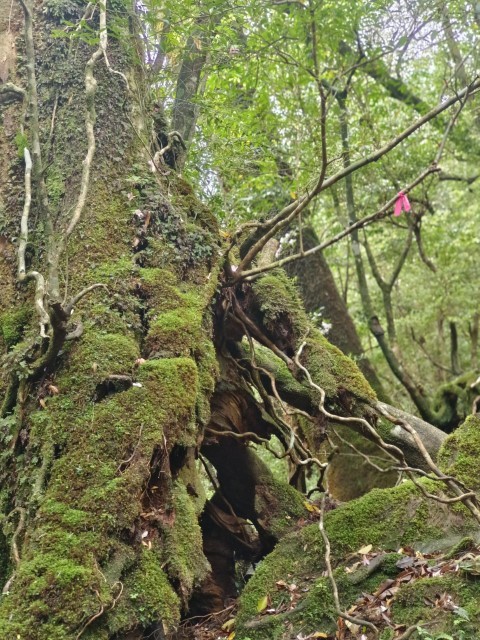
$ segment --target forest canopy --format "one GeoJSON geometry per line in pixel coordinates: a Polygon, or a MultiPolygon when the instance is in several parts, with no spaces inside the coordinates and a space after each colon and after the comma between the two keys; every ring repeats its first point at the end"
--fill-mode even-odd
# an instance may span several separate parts
{"type": "Polygon", "coordinates": [[[108,0],[0,0],[0,395],[0,637],[28,640],[264,639],[457,640],[478,637],[479,622],[480,508],[478,461],[480,452],[479,283],[480,3],[451,0],[245,0],[108,0]]]}

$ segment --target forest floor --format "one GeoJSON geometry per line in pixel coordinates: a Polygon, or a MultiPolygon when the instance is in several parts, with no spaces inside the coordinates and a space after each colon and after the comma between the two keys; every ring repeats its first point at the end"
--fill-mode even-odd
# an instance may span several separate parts
{"type": "MultiPolygon", "coordinates": [[[[480,546],[472,546],[467,550],[463,549],[454,555],[435,553],[423,554],[410,547],[400,548],[401,559],[397,562],[398,574],[395,578],[386,580],[372,593],[365,593],[347,610],[350,617],[371,621],[381,631],[390,628],[394,640],[414,637],[415,630],[425,634],[429,623],[409,626],[405,624],[399,625],[394,624],[391,618],[391,609],[395,602],[395,595],[405,584],[412,584],[416,581],[462,572],[474,580],[480,579],[480,546]]],[[[175,636],[176,640],[234,640],[236,636],[235,631],[235,619],[237,604],[233,602],[223,610],[206,616],[184,620],[175,636]]],[[[319,631],[305,635],[301,633],[295,636],[291,635],[286,624],[284,638],[291,640],[308,640],[316,638],[323,638],[327,640],[369,640],[373,637],[369,631],[339,616],[337,623],[337,630],[334,635],[319,631]]],[[[424,604],[434,610],[448,612],[457,617],[460,624],[464,617],[468,619],[467,612],[455,603],[455,597],[447,592],[439,592],[433,597],[426,598],[424,604]]],[[[289,594],[280,610],[266,606],[258,616],[274,615],[289,610],[294,610],[298,599],[296,595],[297,587],[280,581],[276,586],[289,594]]],[[[347,572],[354,571],[360,563],[364,565],[375,562],[378,553],[366,548],[361,560],[346,568],[347,572]]]]}

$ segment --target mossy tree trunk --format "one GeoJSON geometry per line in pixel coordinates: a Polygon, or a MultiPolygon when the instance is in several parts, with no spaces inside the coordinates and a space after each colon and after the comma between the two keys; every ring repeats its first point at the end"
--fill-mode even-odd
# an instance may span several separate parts
{"type": "MultiPolygon", "coordinates": [[[[215,220],[194,196],[192,190],[168,165],[151,163],[155,155],[148,112],[148,93],[129,7],[116,2],[107,7],[107,30],[100,28],[100,48],[90,29],[99,30],[99,14],[88,4],[52,2],[36,7],[24,5],[33,18],[33,39],[24,47],[24,14],[14,5],[11,21],[0,25],[11,41],[8,79],[16,88],[1,102],[4,132],[0,173],[2,293],[0,323],[3,354],[0,473],[2,513],[0,635],[25,640],[134,640],[172,631],[188,608],[194,590],[211,578],[216,607],[229,592],[233,554],[240,546],[251,559],[265,554],[306,513],[301,493],[276,479],[248,445],[276,435],[295,464],[314,464],[329,425],[328,410],[361,431],[379,419],[377,397],[354,364],[311,327],[291,282],[281,273],[264,276],[253,283],[227,286],[222,247],[215,220]],[[48,273],[54,246],[59,267],[45,283],[45,294],[18,277],[17,259],[23,240],[28,273],[48,273]],[[33,155],[33,185],[28,237],[19,229],[28,190],[28,153],[25,164],[17,152],[34,145],[38,133],[38,148],[33,155]],[[207,505],[198,460],[201,451],[216,469],[214,496],[207,505]],[[283,402],[308,415],[297,435],[279,410],[283,402]],[[51,332],[38,336],[38,299],[48,311],[51,332]],[[214,536],[221,537],[226,550],[221,570],[211,551],[214,536]],[[38,113],[37,123],[31,84],[34,71],[38,113]],[[72,233],[72,211],[81,213],[72,233]],[[108,50],[102,49],[102,37],[109,33],[108,50]],[[80,25],[79,29],[64,26],[63,20],[80,25]],[[85,168],[90,161],[90,174],[85,184],[85,168]],[[82,31],[82,15],[90,26],[82,31]],[[39,172],[38,149],[44,161],[39,172]]],[[[383,439],[415,449],[394,425],[382,425],[383,439]]],[[[10,3],[0,0],[0,17],[9,15],[10,3]]],[[[434,429],[432,452],[439,448],[434,429]]]]}
{"type": "MultiPolygon", "coordinates": [[[[190,188],[166,169],[152,174],[145,146],[151,143],[142,104],[147,94],[134,35],[128,30],[136,16],[125,17],[124,4],[108,6],[110,38],[108,56],[111,72],[102,59],[95,63],[95,148],[84,212],[60,260],[60,288],[65,299],[98,282],[106,286],[81,299],[67,327],[80,337],[61,343],[50,367],[34,371],[35,364],[48,349],[53,337],[39,339],[32,287],[18,283],[16,262],[21,210],[24,198],[24,164],[14,144],[30,146],[32,133],[31,103],[6,105],[2,114],[6,140],[1,169],[2,226],[2,269],[1,332],[4,355],[2,385],[7,401],[2,418],[2,583],[4,590],[0,607],[0,636],[26,639],[101,638],[139,638],[158,627],[167,630],[176,624],[193,588],[208,573],[198,518],[203,507],[202,488],[196,485],[194,452],[208,417],[208,397],[214,387],[217,371],[209,321],[204,315],[216,286],[217,240],[215,222],[193,199],[190,188]]],[[[80,196],[82,167],[87,153],[85,67],[98,45],[82,34],[71,39],[62,21],[79,22],[87,3],[49,3],[34,10],[35,68],[45,185],[56,234],[66,228],[80,196]]],[[[35,189],[29,219],[30,235],[26,253],[28,268],[44,269],[49,238],[35,189]]],[[[14,45],[9,80],[25,88],[27,73],[22,10],[14,5],[12,23],[14,45]]],[[[9,15],[10,3],[3,3],[1,17],[9,15]]],[[[98,30],[98,9],[89,24],[98,30]]]]}

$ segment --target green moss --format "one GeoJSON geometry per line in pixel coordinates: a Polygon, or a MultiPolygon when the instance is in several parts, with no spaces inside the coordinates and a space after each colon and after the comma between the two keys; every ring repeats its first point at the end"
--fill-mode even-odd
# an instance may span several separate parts
{"type": "Polygon", "coordinates": [[[103,182],[99,181],[92,185],[90,199],[93,204],[89,212],[88,218],[82,218],[78,225],[69,247],[69,265],[75,265],[75,269],[69,268],[69,286],[72,291],[77,291],[90,284],[103,281],[109,288],[111,298],[118,288],[122,293],[132,280],[132,258],[130,240],[132,234],[131,223],[131,215],[125,198],[120,193],[112,193],[111,188],[103,182]]]}
{"type": "Polygon", "coordinates": [[[478,458],[480,450],[480,417],[472,415],[468,417],[461,427],[447,437],[443,444],[439,453],[438,461],[439,465],[445,473],[452,475],[462,482],[470,489],[476,491],[480,490],[480,477],[478,471],[478,458]]]}
{"type": "Polygon", "coordinates": [[[480,609],[479,605],[480,587],[478,582],[467,582],[457,574],[447,574],[443,576],[420,579],[408,584],[403,585],[395,595],[392,605],[392,618],[395,623],[410,625],[422,622],[432,622],[428,626],[429,631],[433,636],[437,632],[451,633],[460,628],[464,631],[464,638],[476,637],[475,633],[478,631],[480,619],[480,609]],[[466,611],[468,619],[456,616],[451,609],[434,606],[435,600],[445,594],[449,594],[455,606],[460,607],[466,611]]]}
{"type": "Polygon", "coordinates": [[[17,152],[18,158],[23,159],[24,157],[24,151],[27,146],[28,148],[28,136],[24,133],[18,130],[14,137],[15,144],[17,148],[17,152]]]}
{"type": "Polygon", "coordinates": [[[57,166],[51,166],[48,170],[46,180],[47,193],[50,201],[50,206],[57,207],[65,193],[65,183],[61,172],[57,166]]]}
{"type": "Polygon", "coordinates": [[[303,496],[296,490],[286,483],[277,480],[273,478],[270,478],[261,485],[258,485],[255,497],[255,511],[260,514],[259,519],[262,525],[274,536],[278,539],[282,538],[296,524],[296,520],[307,515],[303,496]]]}
{"type": "Polygon", "coordinates": [[[291,328],[296,342],[306,335],[309,324],[307,316],[292,280],[290,280],[284,272],[279,270],[257,279],[253,285],[255,295],[259,303],[264,325],[268,328],[274,328],[280,322],[287,323],[291,328]]]}
{"type": "MultiPolygon", "coordinates": [[[[279,325],[283,325],[285,335],[289,335],[287,348],[296,353],[301,341],[306,340],[306,346],[302,355],[302,362],[310,372],[315,383],[322,387],[328,395],[337,398],[345,392],[355,397],[366,400],[374,400],[376,395],[354,362],[329,342],[318,329],[313,329],[307,317],[293,282],[282,271],[275,272],[259,278],[254,282],[253,287],[262,321],[268,332],[275,332],[279,325]]],[[[285,367],[279,374],[288,379],[287,371],[285,367]]]]}
{"type": "Polygon", "coordinates": [[[203,329],[203,316],[206,300],[202,292],[190,285],[179,283],[173,274],[163,269],[155,268],[141,270],[142,280],[142,287],[147,297],[148,316],[150,325],[146,341],[147,348],[150,352],[166,356],[188,355],[201,350],[202,341],[208,340],[203,329]]]}
{"type": "Polygon", "coordinates": [[[185,486],[182,481],[176,481],[172,493],[172,500],[175,515],[173,525],[165,528],[165,536],[164,559],[169,577],[179,585],[179,589],[185,604],[186,604],[194,586],[198,586],[208,573],[210,566],[203,553],[203,542],[194,501],[189,495],[185,486]]]}
{"type": "Polygon", "coordinates": [[[110,632],[113,634],[119,631],[124,631],[138,627],[145,627],[153,623],[163,624],[165,630],[172,629],[180,620],[180,602],[175,592],[169,583],[156,552],[144,548],[136,567],[130,573],[124,584],[124,592],[115,609],[109,613],[107,622],[110,632]]]}
{"type": "Polygon", "coordinates": [[[196,409],[197,415],[197,419],[200,425],[206,425],[210,417],[210,399],[219,376],[219,367],[213,342],[205,338],[197,347],[196,357],[198,369],[199,390],[196,409]]]}
{"type": "MultiPolygon", "coordinates": [[[[243,616],[243,606],[237,620],[237,630],[236,637],[245,640],[249,639],[254,640],[283,639],[296,636],[292,630],[300,630],[306,635],[318,631],[334,635],[337,628],[338,615],[336,610],[329,579],[323,576],[319,577],[315,567],[311,566],[310,572],[302,575],[286,572],[280,582],[296,585],[296,590],[301,590],[305,595],[293,610],[287,610],[287,612],[256,619],[258,626],[250,627],[248,618],[243,616]]],[[[399,571],[395,565],[399,558],[398,554],[387,554],[374,572],[369,572],[366,567],[347,574],[343,565],[334,570],[334,577],[339,590],[341,607],[346,610],[364,593],[371,593],[386,579],[396,576],[399,571]]],[[[253,602],[252,615],[255,615],[258,602],[265,595],[269,595],[273,606],[277,607],[289,600],[289,594],[277,584],[263,584],[266,590],[257,602],[253,602]]],[[[248,587],[241,600],[243,605],[248,587]]],[[[279,572],[283,568],[279,565],[279,572]]]]}
{"type": "Polygon", "coordinates": [[[207,499],[206,486],[202,480],[202,471],[199,472],[199,468],[203,470],[199,461],[195,457],[195,449],[192,447],[188,452],[184,463],[178,474],[178,481],[182,483],[186,487],[190,499],[193,504],[197,519],[202,513],[207,499]]]}
{"type": "Polygon", "coordinates": [[[108,286],[110,280],[128,281],[138,270],[138,269],[133,262],[131,256],[125,255],[110,261],[104,262],[94,269],[96,279],[100,282],[105,282],[108,286]]]}
{"type": "Polygon", "coordinates": [[[4,598],[2,605],[4,615],[0,621],[0,633],[2,637],[8,637],[32,640],[49,637],[67,640],[82,623],[85,615],[91,616],[98,611],[99,605],[104,598],[108,598],[108,589],[94,567],[93,558],[89,561],[83,557],[81,562],[60,556],[54,552],[25,558],[15,577],[16,589],[4,598]],[[44,626],[39,630],[37,621],[47,616],[52,629],[52,636],[42,635],[49,631],[44,626]],[[82,607],[78,607],[79,593],[82,593],[82,607]],[[56,603],[60,598],[62,602],[62,609],[57,608],[56,603]]]}
{"type": "Polygon", "coordinates": [[[183,357],[148,361],[140,367],[138,374],[139,381],[144,384],[149,394],[155,397],[159,405],[157,410],[161,409],[166,417],[168,427],[167,434],[169,442],[189,446],[196,444],[195,409],[198,391],[198,375],[196,363],[190,358],[183,357]]]}
{"type": "MultiPolygon", "coordinates": [[[[393,551],[408,543],[417,549],[420,542],[430,541],[433,548],[442,548],[450,546],[450,536],[475,526],[458,517],[443,505],[425,501],[418,489],[409,481],[395,488],[373,490],[361,498],[352,501],[326,514],[325,526],[331,545],[334,565],[366,545],[371,543],[374,549],[393,551]]],[[[307,576],[320,578],[324,570],[324,543],[316,523],[284,537],[270,555],[262,561],[241,596],[239,617],[240,625],[256,616],[258,601],[268,593],[273,598],[273,606],[278,605],[283,594],[279,593],[275,582],[282,580],[299,584],[307,576]]],[[[394,554],[381,570],[394,574],[394,554]]],[[[348,601],[352,586],[346,584],[341,587],[342,598],[348,601]]],[[[428,483],[428,491],[435,491],[436,484],[428,483]]],[[[252,640],[269,636],[252,635],[252,640]]],[[[238,637],[248,637],[247,633],[238,637]]]]}
{"type": "MultiPolygon", "coordinates": [[[[295,379],[284,361],[282,360],[265,347],[261,345],[256,345],[255,352],[257,363],[261,366],[272,372],[277,382],[277,386],[280,388],[287,398],[300,398],[305,397],[309,400],[313,400],[313,393],[311,389],[306,387],[295,379]]],[[[248,357],[246,349],[245,351],[245,357],[248,357]]]]}
{"type": "Polygon", "coordinates": [[[478,371],[474,370],[465,373],[438,388],[432,400],[432,405],[436,420],[435,424],[439,424],[440,428],[445,427],[450,430],[471,413],[471,408],[475,398],[480,391],[480,383],[475,383],[479,378],[478,371]]]}
{"type": "Polygon", "coordinates": [[[174,311],[168,311],[161,314],[151,322],[147,340],[148,349],[152,352],[161,354],[178,355],[188,355],[196,343],[200,336],[200,324],[198,312],[192,309],[179,309],[174,311]]]}
{"type": "Polygon", "coordinates": [[[368,400],[376,400],[376,395],[354,362],[333,345],[317,330],[313,330],[307,340],[307,344],[302,359],[304,364],[310,372],[314,381],[325,390],[327,394],[337,397],[342,394],[342,390],[358,398],[368,400]]]}
{"type": "Polygon", "coordinates": [[[0,333],[7,347],[11,347],[21,340],[26,326],[32,318],[32,307],[28,305],[24,305],[9,311],[4,312],[0,316],[0,333]]]}
{"type": "Polygon", "coordinates": [[[140,273],[143,289],[147,296],[148,306],[155,311],[160,311],[171,310],[182,304],[182,295],[178,288],[179,283],[176,276],[170,270],[158,268],[145,268],[140,270],[140,273]]]}
{"type": "MultiPolygon", "coordinates": [[[[5,629],[10,634],[23,633],[23,624],[36,628],[43,608],[47,607],[56,629],[54,637],[69,639],[73,628],[78,628],[84,619],[94,615],[102,603],[106,610],[118,593],[118,582],[127,561],[132,565],[132,558],[114,563],[109,559],[118,547],[118,541],[139,518],[142,508],[140,497],[150,474],[149,464],[156,447],[164,447],[166,442],[192,445],[196,442],[194,415],[198,384],[196,363],[188,358],[147,361],[138,371],[139,386],[105,399],[97,405],[84,406],[83,410],[72,409],[72,399],[59,395],[50,399],[49,406],[32,428],[32,446],[45,439],[45,428],[49,437],[62,434],[68,452],[52,463],[47,494],[37,513],[35,532],[31,535],[9,608],[1,610],[7,616],[20,610],[18,599],[28,597],[21,610],[25,612],[24,622],[14,616],[5,629]],[[103,563],[116,568],[116,581],[106,582],[97,567],[103,563]]],[[[136,624],[144,625],[161,618],[169,625],[178,619],[178,601],[162,570],[158,542],[155,552],[144,554],[132,577],[125,581],[125,606],[113,614],[112,627],[129,629],[136,624]]],[[[171,497],[177,518],[170,533],[164,530],[166,545],[170,545],[171,575],[180,582],[186,596],[194,584],[205,575],[207,564],[203,554],[196,509],[183,484],[178,482],[171,497]]],[[[118,349],[117,357],[125,357],[132,344],[121,337],[114,340],[107,334],[107,343],[118,349]]],[[[114,366],[111,353],[106,359],[99,358],[102,367],[114,366]]],[[[95,344],[86,335],[86,353],[95,344]]],[[[42,640],[48,637],[42,623],[42,640]]],[[[24,636],[36,640],[35,635],[24,636]]]]}
{"type": "Polygon", "coordinates": [[[125,309],[112,308],[106,302],[100,302],[96,303],[92,301],[88,311],[89,320],[87,321],[92,330],[104,334],[117,334],[126,336],[131,339],[133,331],[140,330],[140,321],[137,313],[133,313],[129,310],[125,309]]]}
{"type": "Polygon", "coordinates": [[[61,392],[70,391],[70,400],[76,400],[81,398],[85,401],[92,401],[96,386],[110,375],[115,374],[128,374],[134,366],[135,361],[139,354],[138,344],[132,336],[107,333],[101,331],[97,332],[87,327],[80,341],[66,347],[69,349],[68,359],[57,377],[57,383],[61,392]]]}
{"type": "Polygon", "coordinates": [[[77,528],[85,526],[88,522],[90,514],[88,512],[77,509],[67,507],[64,503],[53,501],[55,500],[48,500],[42,506],[42,510],[44,514],[54,515],[58,515],[62,524],[66,526],[66,528],[77,528]]]}

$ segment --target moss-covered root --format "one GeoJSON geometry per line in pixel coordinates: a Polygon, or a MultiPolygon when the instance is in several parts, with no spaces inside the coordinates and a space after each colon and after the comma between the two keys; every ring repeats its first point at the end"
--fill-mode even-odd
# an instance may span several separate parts
{"type": "Polygon", "coordinates": [[[264,276],[255,281],[252,287],[254,298],[250,304],[252,312],[265,333],[275,344],[292,358],[304,339],[307,343],[301,360],[309,370],[315,382],[325,390],[329,402],[339,404],[342,396],[349,395],[351,402],[355,399],[376,400],[376,395],[354,362],[329,342],[318,330],[313,327],[304,310],[297,291],[292,282],[283,272],[275,272],[264,276]]]}
{"type": "Polygon", "coordinates": [[[480,415],[476,414],[468,417],[461,427],[456,430],[453,434],[449,435],[443,444],[439,456],[439,463],[446,473],[453,475],[471,489],[477,492],[480,492],[480,476],[478,466],[475,462],[475,455],[480,455],[480,415]]]}

